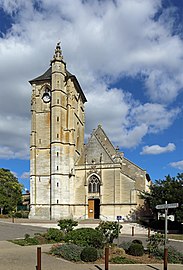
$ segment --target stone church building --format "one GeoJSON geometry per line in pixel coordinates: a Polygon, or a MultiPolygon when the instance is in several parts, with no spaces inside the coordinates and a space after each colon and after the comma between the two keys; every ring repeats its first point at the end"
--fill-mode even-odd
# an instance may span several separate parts
{"type": "Polygon", "coordinates": [[[142,169],[124,157],[124,154],[114,147],[100,125],[94,130],[85,146],[84,141],[85,115],[85,107],[86,98],[76,77],[67,70],[66,65],[64,61],[59,43],[58,43],[49,69],[42,75],[30,81],[32,88],[31,110],[32,116],[31,121],[30,164],[30,218],[51,219],[57,220],[61,218],[88,219],[116,220],[116,216],[121,216],[125,219],[129,218],[132,212],[138,205],[144,202],[138,197],[140,191],[147,190],[150,182],[150,180],[145,170],[142,169]]]}

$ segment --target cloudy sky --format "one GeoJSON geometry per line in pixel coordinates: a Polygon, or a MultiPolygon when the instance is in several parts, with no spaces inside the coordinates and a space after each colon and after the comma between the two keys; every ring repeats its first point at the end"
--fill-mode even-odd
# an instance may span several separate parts
{"type": "Polygon", "coordinates": [[[183,171],[183,37],[183,2],[178,0],[52,0],[0,0],[0,167],[8,168],[17,175],[19,180],[29,189],[29,146],[30,124],[30,104],[31,88],[28,81],[44,73],[49,66],[50,61],[53,55],[56,44],[60,39],[64,58],[67,64],[67,69],[77,77],[87,98],[86,111],[86,138],[100,123],[115,146],[120,146],[126,157],[147,171],[153,180],[158,179],[163,179],[165,175],[175,176],[183,171]]]}

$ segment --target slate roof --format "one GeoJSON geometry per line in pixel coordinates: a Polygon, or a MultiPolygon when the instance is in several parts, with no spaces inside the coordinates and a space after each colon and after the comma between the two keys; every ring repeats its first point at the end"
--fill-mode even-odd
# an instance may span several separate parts
{"type": "MultiPolygon", "coordinates": [[[[67,69],[66,71],[66,79],[67,79],[71,78],[73,81],[78,90],[78,91],[81,95],[82,98],[85,103],[87,100],[78,81],[75,75],[71,74],[67,69]]],[[[51,79],[51,66],[47,71],[40,76],[37,77],[29,81],[30,85],[31,84],[38,82],[45,81],[50,81],[51,79]]]]}
{"type": "Polygon", "coordinates": [[[37,77],[29,81],[30,85],[31,84],[37,81],[41,81],[50,80],[51,78],[51,66],[45,73],[40,76],[37,77]]]}

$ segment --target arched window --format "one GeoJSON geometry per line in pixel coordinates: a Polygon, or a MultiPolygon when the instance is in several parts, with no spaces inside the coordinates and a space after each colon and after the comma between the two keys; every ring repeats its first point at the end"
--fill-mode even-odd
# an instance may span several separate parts
{"type": "Polygon", "coordinates": [[[99,193],[100,189],[100,182],[97,176],[96,175],[92,175],[89,179],[88,184],[88,192],[91,193],[99,193]]]}

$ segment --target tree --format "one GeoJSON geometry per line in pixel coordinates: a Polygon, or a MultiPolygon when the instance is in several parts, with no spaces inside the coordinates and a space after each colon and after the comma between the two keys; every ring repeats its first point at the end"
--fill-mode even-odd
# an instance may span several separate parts
{"type": "Polygon", "coordinates": [[[150,186],[150,192],[144,192],[141,196],[145,201],[156,217],[158,211],[155,207],[159,204],[164,204],[166,200],[168,204],[169,203],[178,203],[180,207],[173,209],[169,209],[168,212],[170,214],[175,214],[176,218],[177,221],[182,222],[183,222],[183,173],[179,174],[178,173],[176,177],[171,177],[170,175],[166,176],[164,180],[156,180],[155,183],[150,186]]]}
{"type": "Polygon", "coordinates": [[[15,210],[18,203],[20,203],[22,198],[22,190],[23,186],[19,183],[17,178],[7,169],[0,168],[0,207],[3,208],[3,213],[5,214],[10,213],[10,212],[15,210]]]}
{"type": "Polygon", "coordinates": [[[118,234],[120,231],[122,227],[123,226],[118,223],[119,222],[105,221],[101,221],[98,226],[97,228],[96,226],[96,230],[100,231],[103,235],[105,239],[105,242],[111,244],[112,244],[115,238],[118,238],[118,234]]]}
{"type": "Polygon", "coordinates": [[[62,219],[58,221],[58,226],[59,226],[61,231],[62,231],[66,234],[73,230],[74,227],[78,225],[78,222],[71,219],[62,219]]]}

